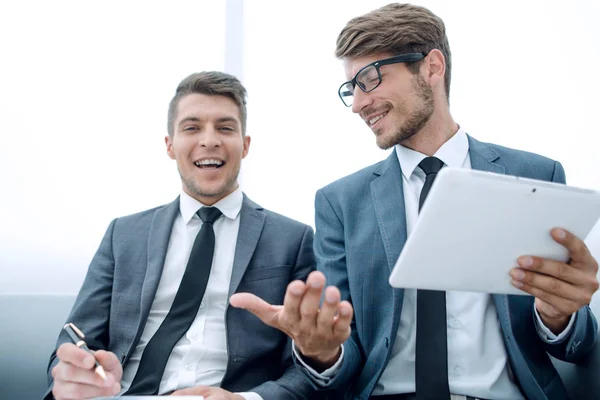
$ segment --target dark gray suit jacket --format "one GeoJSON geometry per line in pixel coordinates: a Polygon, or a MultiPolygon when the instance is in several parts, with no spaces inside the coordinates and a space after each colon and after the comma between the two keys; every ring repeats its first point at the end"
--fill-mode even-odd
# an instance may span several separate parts
{"type": "MultiPolygon", "coordinates": [[[[126,364],[141,336],[160,280],[173,224],[179,210],[179,198],[172,203],[112,221],[93,259],[68,320],[73,322],[85,332],[88,345],[93,349],[104,349],[114,353],[126,364]]],[[[244,196],[229,295],[240,291],[253,293],[272,304],[283,304],[284,294],[288,283],[296,279],[304,280],[315,267],[312,249],[313,232],[311,227],[264,209],[244,196]]],[[[265,400],[312,399],[318,396],[293,364],[288,336],[264,324],[250,313],[230,306],[225,313],[228,353],[228,363],[221,387],[230,391],[250,391],[259,393],[265,400]]],[[[51,369],[58,362],[55,352],[51,356],[48,369],[49,383],[52,387],[51,369]]],[[[70,339],[61,331],[56,347],[70,339]]]]}

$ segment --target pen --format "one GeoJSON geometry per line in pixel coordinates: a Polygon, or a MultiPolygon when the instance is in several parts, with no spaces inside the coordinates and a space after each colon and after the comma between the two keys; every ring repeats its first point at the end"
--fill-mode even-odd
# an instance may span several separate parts
{"type": "MultiPolygon", "coordinates": [[[[93,355],[91,351],[87,346],[83,339],[85,336],[82,331],[77,328],[73,323],[67,323],[64,328],[73,343],[78,347],[93,355]]],[[[98,362],[94,356],[95,362],[95,373],[97,374],[105,380],[107,379],[107,377],[103,367],[98,362]]]]}

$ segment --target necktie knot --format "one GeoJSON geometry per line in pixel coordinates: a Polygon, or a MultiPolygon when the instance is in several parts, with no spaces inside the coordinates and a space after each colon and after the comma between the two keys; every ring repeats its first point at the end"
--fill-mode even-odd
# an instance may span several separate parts
{"type": "Polygon", "coordinates": [[[418,166],[424,171],[426,175],[435,174],[437,174],[441,169],[444,165],[443,161],[435,157],[427,157],[421,161],[418,166]]]}
{"type": "Polygon", "coordinates": [[[197,214],[203,222],[204,223],[208,223],[213,224],[222,214],[220,210],[218,208],[214,207],[202,207],[197,213],[197,214]]]}

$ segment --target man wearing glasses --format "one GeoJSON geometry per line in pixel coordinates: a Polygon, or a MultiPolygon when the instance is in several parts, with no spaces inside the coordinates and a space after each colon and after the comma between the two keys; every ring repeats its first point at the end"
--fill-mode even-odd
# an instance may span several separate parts
{"type": "Polygon", "coordinates": [[[352,387],[352,399],[568,399],[567,392],[547,354],[575,363],[596,343],[597,323],[587,304],[598,287],[598,265],[581,240],[561,229],[552,229],[552,238],[570,252],[569,264],[524,255],[511,272],[512,284],[534,296],[512,296],[477,293],[393,289],[388,282],[389,274],[417,218],[419,209],[437,172],[444,166],[471,168],[564,183],[565,175],[560,163],[541,156],[478,142],[454,122],[449,110],[451,56],[443,22],[426,8],[405,4],[391,4],[351,20],[338,36],[336,56],[343,60],[348,81],[339,88],[340,99],[367,123],[381,149],[395,148],[388,159],[339,180],[316,192],[316,233],[314,247],[318,271],[311,273],[306,283],[292,282],[288,287],[283,307],[273,307],[248,294],[237,294],[230,303],[250,310],[265,322],[284,331],[294,339],[297,364],[317,388],[352,387]]]}

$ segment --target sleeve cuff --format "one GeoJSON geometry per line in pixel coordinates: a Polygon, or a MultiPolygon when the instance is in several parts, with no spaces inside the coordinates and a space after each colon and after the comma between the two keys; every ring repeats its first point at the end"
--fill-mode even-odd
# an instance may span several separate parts
{"type": "Polygon", "coordinates": [[[235,394],[242,396],[245,400],[263,400],[263,398],[258,394],[254,392],[236,392],[235,394]]]}
{"type": "Polygon", "coordinates": [[[296,347],[294,342],[292,340],[292,348],[295,356],[299,363],[309,372],[311,376],[314,380],[322,385],[327,385],[335,376],[339,370],[340,370],[344,355],[344,347],[345,346],[341,345],[341,352],[340,356],[336,362],[333,366],[320,373],[308,365],[302,358],[296,347]]]}
{"type": "Polygon", "coordinates": [[[553,344],[558,343],[565,339],[572,331],[576,315],[576,313],[573,313],[567,326],[559,335],[556,335],[545,326],[534,304],[535,324],[538,334],[546,343],[553,344]]]}

